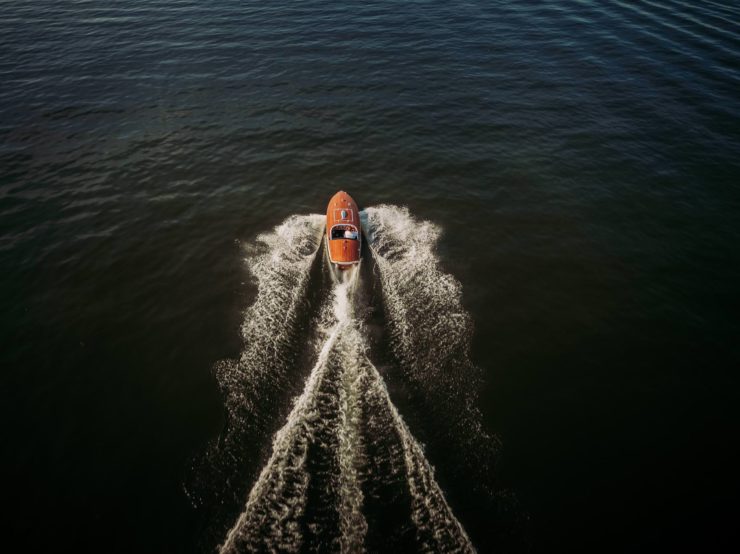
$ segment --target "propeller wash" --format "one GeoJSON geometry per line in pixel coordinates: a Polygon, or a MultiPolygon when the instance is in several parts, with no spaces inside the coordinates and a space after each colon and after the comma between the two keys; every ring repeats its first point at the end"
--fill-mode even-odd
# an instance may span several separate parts
{"type": "MultiPolygon", "coordinates": [[[[268,460],[257,476],[241,512],[231,526],[218,549],[223,553],[262,551],[322,551],[353,552],[402,549],[430,552],[474,552],[474,547],[447,502],[421,447],[394,405],[377,367],[372,363],[364,320],[356,305],[357,290],[361,285],[360,265],[337,273],[323,263],[320,269],[328,285],[314,316],[308,320],[314,336],[306,338],[313,364],[302,391],[293,401],[284,424],[274,435],[268,460]]],[[[440,231],[432,223],[415,221],[406,209],[390,206],[369,207],[361,216],[382,292],[392,350],[408,382],[426,399],[434,402],[443,390],[448,400],[459,404],[458,416],[449,418],[450,434],[463,429],[477,434],[478,443],[487,442],[468,382],[474,369],[468,360],[471,321],[460,302],[461,288],[453,277],[440,271],[433,251],[440,231]]],[[[325,219],[320,215],[293,216],[248,246],[247,262],[257,285],[257,299],[246,311],[242,331],[245,348],[239,360],[218,365],[217,374],[225,399],[230,425],[221,440],[220,453],[237,452],[236,441],[265,434],[279,392],[290,380],[291,369],[299,362],[301,315],[322,243],[325,219]]]]}

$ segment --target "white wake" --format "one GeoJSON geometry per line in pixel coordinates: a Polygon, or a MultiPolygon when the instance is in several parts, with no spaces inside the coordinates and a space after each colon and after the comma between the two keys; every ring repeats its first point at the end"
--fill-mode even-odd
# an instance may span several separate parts
{"type": "MultiPolygon", "coordinates": [[[[273,437],[271,454],[248,495],[245,507],[219,547],[222,554],[249,551],[287,551],[320,548],[343,552],[365,551],[368,529],[363,489],[386,476],[374,474],[382,464],[369,458],[369,448],[380,444],[386,464],[404,485],[409,508],[408,518],[419,552],[473,552],[471,541],[451,510],[418,441],[413,436],[391,400],[384,381],[367,354],[369,348],[361,319],[354,312],[354,290],[358,287],[359,267],[333,275],[331,292],[315,321],[322,337],[316,343],[315,362],[302,392],[296,399],[283,427],[273,437]],[[320,485],[320,494],[311,491],[320,485]]],[[[399,208],[385,206],[366,210],[366,230],[378,269],[392,328],[392,344],[405,371],[419,384],[436,379],[451,387],[469,366],[466,349],[471,320],[460,306],[460,284],[429,262],[438,231],[429,223],[416,224],[415,240],[401,244],[411,217],[399,208]],[[438,369],[464,355],[458,374],[451,380],[438,369]],[[408,299],[409,292],[418,287],[427,287],[424,306],[408,299]],[[427,310],[439,311],[430,325],[427,310]],[[424,316],[427,328],[421,331],[416,327],[424,316]]],[[[322,231],[322,215],[291,218],[275,231],[259,238],[266,249],[257,249],[249,265],[258,282],[258,298],[245,315],[243,331],[247,345],[236,370],[228,368],[233,411],[243,417],[263,417],[255,400],[263,392],[258,388],[286,375],[287,367],[280,367],[291,336],[279,330],[289,328],[305,290],[322,231]]]]}

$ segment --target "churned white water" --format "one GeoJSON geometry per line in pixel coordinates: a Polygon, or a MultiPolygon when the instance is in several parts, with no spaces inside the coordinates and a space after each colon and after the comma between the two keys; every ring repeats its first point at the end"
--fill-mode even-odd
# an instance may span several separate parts
{"type": "Polygon", "coordinates": [[[278,386],[291,360],[289,356],[295,331],[297,312],[306,293],[310,269],[321,243],[325,220],[319,215],[290,216],[271,232],[259,235],[256,240],[246,245],[246,263],[257,287],[256,301],[245,311],[241,332],[245,346],[239,360],[222,362],[217,368],[217,377],[225,398],[230,427],[224,439],[226,443],[240,439],[245,429],[261,425],[263,418],[269,417],[258,403],[267,396],[266,390],[278,386]]]}
{"type": "MultiPolygon", "coordinates": [[[[343,552],[364,552],[369,529],[364,490],[373,490],[373,484],[391,479],[402,484],[400,494],[408,507],[408,527],[419,552],[473,552],[472,544],[450,507],[419,442],[414,437],[391,400],[384,381],[369,357],[369,347],[362,319],[355,314],[355,294],[360,276],[359,266],[343,272],[331,273],[331,290],[316,320],[321,338],[316,343],[314,365],[282,428],[273,437],[271,454],[248,495],[244,509],[227,534],[219,550],[223,553],[250,551],[298,551],[307,547],[343,552]],[[379,467],[388,467],[389,476],[379,474],[379,467]]],[[[433,356],[455,356],[463,341],[462,353],[467,354],[466,334],[470,329],[469,319],[459,305],[460,285],[453,278],[438,271],[434,262],[408,264],[419,256],[432,256],[437,230],[432,224],[422,223],[414,241],[402,246],[400,236],[412,219],[405,210],[384,206],[367,210],[366,230],[378,268],[391,322],[393,343],[404,370],[417,380],[443,379],[432,365],[433,356]],[[433,330],[441,335],[433,344],[424,344],[430,337],[428,328],[420,335],[414,325],[421,307],[405,298],[409,287],[422,285],[436,287],[426,295],[437,311],[453,308],[453,313],[440,314],[433,330]],[[424,271],[436,271],[426,280],[418,280],[424,271]],[[451,293],[453,304],[436,296],[451,293]],[[412,355],[413,347],[433,351],[412,355]]],[[[246,314],[243,330],[248,343],[240,361],[239,381],[229,383],[241,389],[231,393],[231,401],[257,406],[253,400],[262,394],[255,386],[287,371],[279,367],[285,336],[274,333],[276,319],[290,323],[289,309],[300,303],[321,235],[321,215],[291,218],[259,241],[273,248],[272,254],[259,249],[249,265],[258,281],[258,298],[246,314]],[[282,291],[288,278],[294,284],[282,291]]]]}
{"type": "Polygon", "coordinates": [[[472,319],[462,304],[462,286],[456,278],[442,269],[435,251],[442,229],[431,222],[417,219],[410,214],[407,208],[389,205],[382,205],[364,210],[364,222],[370,249],[377,266],[391,338],[391,346],[400,363],[401,369],[414,388],[426,401],[430,409],[444,405],[446,441],[477,457],[476,465],[479,469],[488,464],[496,440],[485,432],[477,399],[481,372],[470,360],[470,342],[473,331],[472,319]]]}
{"type": "Polygon", "coordinates": [[[310,477],[305,467],[310,442],[316,439],[318,433],[330,426],[339,438],[340,481],[342,500],[339,514],[341,518],[343,551],[355,550],[361,546],[364,523],[360,510],[361,496],[355,474],[354,452],[356,452],[351,408],[347,399],[347,384],[351,390],[351,376],[342,378],[346,383],[339,383],[341,413],[323,413],[325,391],[322,386],[329,370],[328,358],[336,351],[341,355],[345,349],[344,345],[337,344],[348,327],[352,324],[350,290],[358,274],[355,270],[345,281],[336,284],[330,302],[324,309],[322,324],[326,338],[320,348],[317,361],[308,379],[303,393],[297,398],[285,424],[274,437],[272,455],[249,494],[245,510],[227,536],[220,552],[235,552],[263,547],[269,550],[296,551],[303,543],[299,519],[305,510],[307,485],[310,477]]]}

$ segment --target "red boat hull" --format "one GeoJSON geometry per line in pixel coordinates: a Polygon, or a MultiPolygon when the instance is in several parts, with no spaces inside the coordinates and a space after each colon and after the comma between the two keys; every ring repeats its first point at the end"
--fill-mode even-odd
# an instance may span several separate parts
{"type": "Polygon", "coordinates": [[[342,190],[333,196],[329,202],[327,209],[326,238],[328,255],[331,262],[341,269],[357,264],[360,260],[361,242],[361,226],[357,204],[350,195],[342,190]]]}

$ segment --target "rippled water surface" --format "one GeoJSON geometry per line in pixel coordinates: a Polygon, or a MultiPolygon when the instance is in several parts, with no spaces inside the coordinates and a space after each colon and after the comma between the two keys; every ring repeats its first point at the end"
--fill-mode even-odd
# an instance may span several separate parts
{"type": "Polygon", "coordinates": [[[730,506],[738,491],[733,440],[739,419],[736,406],[740,264],[740,9],[734,2],[438,1],[71,1],[3,2],[0,35],[0,316],[6,493],[6,549],[118,552],[204,552],[267,548],[331,551],[660,551],[689,546],[705,552],[738,537],[730,506]],[[365,257],[352,285],[334,279],[324,262],[320,214],[338,189],[349,191],[365,211],[365,257]]]}

